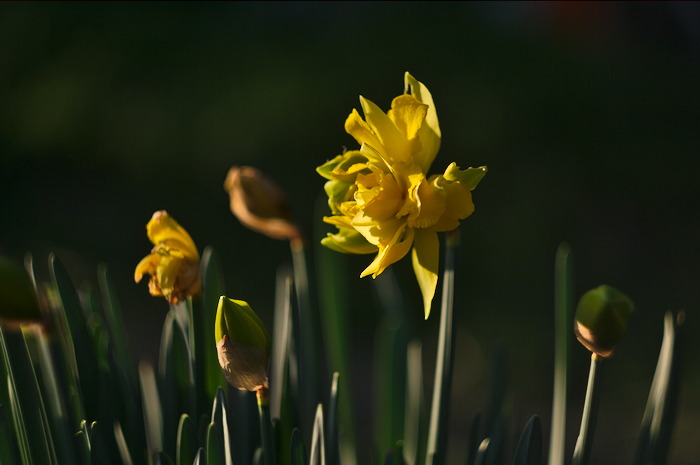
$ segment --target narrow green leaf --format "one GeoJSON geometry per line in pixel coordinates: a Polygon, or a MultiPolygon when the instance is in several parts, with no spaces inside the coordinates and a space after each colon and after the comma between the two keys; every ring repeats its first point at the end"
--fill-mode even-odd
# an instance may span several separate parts
{"type": "Polygon", "coordinates": [[[206,457],[208,465],[226,465],[223,439],[223,425],[213,422],[209,424],[206,439],[206,457]]]}
{"type": "Polygon", "coordinates": [[[568,375],[568,370],[571,348],[573,320],[573,271],[571,250],[568,244],[562,242],[557,250],[555,260],[554,285],[554,309],[555,331],[554,364],[554,380],[552,404],[552,415],[549,446],[549,465],[564,465],[566,429],[566,414],[568,375]]]}
{"type": "Polygon", "coordinates": [[[227,424],[227,431],[230,431],[230,441],[231,449],[235,452],[237,457],[241,457],[247,461],[253,455],[255,447],[261,444],[259,421],[259,414],[257,410],[255,393],[243,390],[231,390],[229,400],[231,406],[231,410],[236,413],[231,418],[231,422],[227,424]]]}
{"type": "Polygon", "coordinates": [[[197,452],[197,453],[193,462],[193,465],[207,465],[206,454],[205,449],[201,447],[200,447],[197,452]]]}
{"type": "Polygon", "coordinates": [[[253,455],[252,461],[252,465],[265,465],[264,452],[262,447],[258,447],[255,451],[253,455]]]}
{"type": "Polygon", "coordinates": [[[680,385],[680,354],[679,346],[680,342],[679,327],[684,323],[684,313],[680,312],[675,319],[671,312],[666,312],[664,319],[664,335],[654,376],[651,386],[643,419],[634,463],[638,465],[659,464],[666,462],[674,425],[680,385]]]}
{"type": "Polygon", "coordinates": [[[338,424],[338,411],[339,383],[339,373],[335,372],[333,375],[329,401],[326,429],[327,452],[328,462],[329,465],[339,465],[340,461],[339,451],[338,436],[339,425],[338,424]]]}
{"type": "Polygon", "coordinates": [[[326,458],[324,432],[323,409],[321,404],[318,404],[313,425],[312,436],[309,465],[326,465],[326,458]]]}
{"type": "Polygon", "coordinates": [[[384,461],[384,465],[406,465],[404,458],[403,448],[401,440],[391,447],[390,447],[385,456],[384,461]]]}
{"type": "Polygon", "coordinates": [[[107,399],[102,401],[111,404],[111,409],[120,424],[123,440],[134,451],[145,450],[146,446],[143,417],[139,394],[140,390],[137,371],[128,345],[121,308],[111,275],[105,265],[99,265],[97,275],[104,313],[104,317],[109,334],[109,384],[104,388],[110,390],[107,399]],[[114,409],[114,405],[119,405],[118,409],[114,409]]]}
{"type": "Polygon", "coordinates": [[[51,255],[49,259],[51,275],[59,297],[62,311],[56,317],[59,329],[62,329],[64,348],[66,359],[74,371],[75,382],[79,388],[77,392],[84,410],[83,418],[97,418],[100,392],[98,366],[96,356],[86,322],[86,314],[81,306],[74,286],[64,266],[57,257],[51,255]]]}
{"type": "Polygon", "coordinates": [[[142,361],[139,365],[139,372],[146,437],[147,448],[151,452],[148,456],[153,457],[153,451],[160,451],[163,447],[163,419],[156,378],[153,368],[149,363],[142,361]]]}
{"type": "MultiPolygon", "coordinates": [[[[356,444],[356,411],[353,407],[350,380],[354,378],[350,365],[350,333],[351,327],[348,323],[348,317],[351,313],[350,304],[352,300],[348,284],[349,280],[346,271],[346,257],[319,244],[316,249],[318,289],[319,290],[320,314],[329,367],[330,372],[341,372],[340,391],[345,394],[340,396],[339,415],[340,425],[343,433],[339,439],[340,443],[341,462],[345,465],[355,465],[358,461],[358,448],[356,444]]],[[[315,206],[317,217],[321,217],[328,208],[326,197],[319,196],[315,206]]],[[[326,230],[315,232],[318,238],[326,235],[326,230]]],[[[365,460],[369,460],[368,451],[362,454],[365,460]]]]}
{"type": "Polygon", "coordinates": [[[487,461],[486,456],[490,449],[489,448],[490,442],[490,438],[484,438],[480,443],[476,451],[474,462],[475,465],[484,465],[487,461]]]}
{"type": "Polygon", "coordinates": [[[292,277],[289,268],[283,267],[278,270],[276,278],[273,336],[271,342],[271,365],[270,388],[270,413],[273,418],[281,418],[281,412],[282,394],[285,388],[284,375],[288,360],[291,328],[292,286],[292,277]]]}
{"type": "Polygon", "coordinates": [[[117,364],[123,372],[132,389],[136,387],[136,379],[131,354],[128,346],[121,308],[109,270],[103,263],[98,266],[98,282],[103,301],[104,314],[110,334],[112,335],[112,348],[116,355],[117,364]]]}
{"type": "Polygon", "coordinates": [[[307,465],[305,447],[302,439],[300,430],[296,428],[292,430],[291,438],[291,442],[290,453],[291,457],[290,464],[293,465],[307,465]]]}
{"type": "Polygon", "coordinates": [[[291,313],[293,294],[291,270],[287,267],[280,267],[277,273],[273,333],[271,341],[270,405],[270,413],[274,426],[277,447],[276,456],[281,463],[287,465],[288,453],[290,449],[290,442],[292,431],[297,424],[298,415],[296,409],[297,402],[292,400],[291,383],[289,377],[290,358],[293,357],[291,347],[291,313]]]}
{"type": "Polygon", "coordinates": [[[65,394],[63,385],[59,383],[51,357],[48,336],[44,329],[36,325],[22,327],[22,332],[31,358],[35,365],[36,375],[42,398],[45,403],[47,420],[51,433],[52,441],[59,463],[74,463],[76,459],[71,440],[70,433],[73,428],[64,405],[65,394]]]}
{"type": "Polygon", "coordinates": [[[499,465],[503,463],[503,454],[506,432],[505,420],[501,415],[492,427],[492,435],[488,438],[484,439],[481,444],[477,453],[477,458],[476,463],[480,465],[499,465]]]}
{"type": "Polygon", "coordinates": [[[222,388],[218,388],[216,394],[212,407],[211,422],[207,434],[207,462],[213,465],[219,464],[228,465],[232,465],[231,440],[228,424],[225,396],[222,388]],[[216,462],[211,462],[213,458],[216,462]]]}
{"type": "Polygon", "coordinates": [[[165,318],[161,340],[159,364],[160,397],[162,405],[163,429],[163,451],[175,457],[176,448],[177,428],[182,413],[196,415],[195,408],[196,400],[195,396],[193,367],[185,330],[181,325],[175,308],[171,308],[165,318]]]}
{"type": "Polygon", "coordinates": [[[176,454],[176,465],[188,465],[192,463],[195,457],[196,451],[198,447],[196,435],[190,416],[186,414],[182,414],[180,420],[177,433],[176,454]]]}
{"type": "Polygon", "coordinates": [[[542,429],[539,417],[533,415],[527,423],[521,436],[513,460],[513,465],[541,465],[542,453],[542,429]]]}
{"type": "Polygon", "coordinates": [[[197,352],[195,356],[198,361],[198,367],[201,367],[205,390],[208,402],[213,402],[218,387],[226,385],[219,365],[214,335],[215,318],[219,297],[226,294],[223,276],[223,271],[218,257],[213,248],[207,246],[202,255],[201,264],[202,286],[202,308],[195,315],[195,327],[198,341],[196,345],[197,352]]]}
{"type": "Polygon", "coordinates": [[[9,398],[8,404],[11,408],[15,426],[15,431],[19,440],[20,454],[27,463],[41,463],[52,464],[57,462],[46,411],[38,382],[23,334],[16,332],[4,333],[0,327],[0,348],[8,376],[7,380],[8,386],[7,391],[9,398]]]}
{"type": "MultiPolygon", "coordinates": [[[[9,418],[6,416],[4,404],[0,403],[0,464],[12,464],[19,463],[18,458],[18,453],[15,435],[9,418]]],[[[7,379],[4,375],[1,379],[7,379]]]]}
{"type": "Polygon", "coordinates": [[[300,381],[302,387],[298,393],[301,398],[301,403],[298,407],[300,414],[301,421],[308,424],[313,416],[313,407],[319,398],[321,374],[323,370],[323,363],[320,357],[323,351],[319,343],[317,325],[318,319],[311,301],[309,289],[309,279],[304,246],[302,241],[290,241],[293,262],[294,276],[294,282],[297,300],[298,324],[297,330],[298,338],[296,342],[297,348],[300,381]]]}
{"type": "Polygon", "coordinates": [[[125,437],[123,431],[119,422],[115,422],[114,426],[114,430],[115,440],[118,448],[119,456],[123,465],[133,465],[133,460],[125,437]]]}

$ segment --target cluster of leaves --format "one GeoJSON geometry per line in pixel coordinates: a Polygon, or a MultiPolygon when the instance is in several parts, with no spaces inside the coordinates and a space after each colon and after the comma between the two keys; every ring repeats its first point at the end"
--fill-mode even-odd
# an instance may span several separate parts
{"type": "MultiPolygon", "coordinates": [[[[201,262],[203,293],[199,300],[188,299],[170,307],[164,323],[157,371],[144,362],[136,368],[127,345],[119,303],[106,267],[98,269],[98,289],[83,284],[77,291],[60,260],[50,257],[51,282],[37,285],[49,318],[40,325],[23,325],[20,331],[0,330],[0,447],[0,463],[45,464],[267,464],[354,464],[361,453],[354,439],[357,426],[348,394],[349,381],[335,372],[324,395],[324,377],[316,366],[319,351],[311,322],[303,250],[294,252],[295,272],[280,272],[272,350],[270,410],[272,419],[255,411],[254,393],[227,389],[218,363],[213,334],[215,304],[224,291],[221,267],[211,249],[206,249],[201,262]]],[[[400,323],[389,325],[375,363],[381,389],[373,425],[379,445],[388,447],[381,460],[388,464],[446,464],[447,450],[445,427],[450,405],[446,395],[434,397],[428,420],[423,413],[423,377],[419,343],[409,342],[400,323]]],[[[669,448],[678,387],[676,322],[670,314],[666,316],[664,339],[643,422],[635,464],[663,463],[669,448]]],[[[564,464],[565,409],[568,351],[571,345],[571,275],[565,253],[557,258],[557,341],[552,431],[549,453],[549,465],[564,464]]],[[[475,416],[469,436],[468,465],[502,464],[507,460],[506,419],[502,413],[506,374],[502,357],[495,358],[491,405],[485,417],[475,416]]],[[[349,355],[342,320],[348,299],[334,255],[320,252],[323,338],[330,343],[328,357],[333,368],[347,368],[349,355]]],[[[447,256],[438,355],[433,392],[448,393],[451,376],[451,319],[453,268],[447,256]]],[[[541,464],[544,459],[541,421],[534,415],[526,425],[512,459],[513,464],[541,464]]],[[[388,280],[383,292],[387,306],[401,306],[398,289],[388,280]]],[[[575,463],[587,463],[591,444],[575,454],[575,463]]],[[[585,429],[592,438],[594,421],[585,429]]],[[[31,261],[27,268],[34,277],[31,261]]]]}

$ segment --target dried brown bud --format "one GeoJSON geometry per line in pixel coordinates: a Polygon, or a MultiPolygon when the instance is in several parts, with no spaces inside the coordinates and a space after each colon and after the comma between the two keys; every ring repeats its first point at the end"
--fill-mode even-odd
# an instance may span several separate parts
{"type": "Polygon", "coordinates": [[[300,240],[300,233],[297,227],[292,221],[286,195],[277,185],[255,168],[244,166],[240,167],[234,166],[229,171],[224,184],[224,189],[230,194],[230,207],[233,214],[248,228],[276,239],[300,240]]]}

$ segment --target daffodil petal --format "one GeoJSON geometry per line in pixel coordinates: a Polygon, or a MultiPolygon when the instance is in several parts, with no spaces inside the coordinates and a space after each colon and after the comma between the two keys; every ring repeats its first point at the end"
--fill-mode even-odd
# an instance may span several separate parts
{"type": "Polygon", "coordinates": [[[415,234],[412,252],[412,261],[413,267],[423,298],[425,319],[428,319],[431,309],[431,304],[434,297],[438,279],[439,255],[439,240],[436,232],[429,229],[418,229],[415,234]]]}
{"type": "Polygon", "coordinates": [[[395,98],[392,102],[392,107],[388,114],[390,118],[395,124],[405,135],[408,140],[414,139],[422,126],[428,110],[428,106],[417,101],[413,96],[404,94],[395,98]]]}
{"type": "MultiPolygon", "coordinates": [[[[373,130],[384,148],[386,155],[391,161],[406,162],[410,162],[410,153],[408,141],[405,136],[387,114],[386,114],[374,103],[360,96],[360,99],[367,122],[373,130]]],[[[370,144],[376,149],[380,148],[370,144]]]]}
{"type": "Polygon", "coordinates": [[[472,195],[468,185],[458,182],[449,183],[444,181],[441,176],[436,176],[433,183],[440,183],[446,194],[445,199],[445,207],[444,212],[437,222],[431,228],[438,232],[455,230],[459,225],[461,220],[465,219],[473,213],[475,208],[472,199],[472,195]]]}
{"type": "Polygon", "coordinates": [[[390,265],[398,261],[406,255],[410,249],[414,238],[414,228],[409,228],[403,223],[396,231],[389,242],[385,245],[380,245],[379,252],[371,264],[362,272],[361,277],[367,276],[371,274],[374,279],[379,275],[390,265]]]}
{"type": "Polygon", "coordinates": [[[149,254],[140,261],[137,265],[135,269],[134,275],[134,279],[136,283],[140,282],[145,274],[153,275],[155,273],[157,265],[160,260],[159,255],[155,254],[149,254]]]}
{"type": "Polygon", "coordinates": [[[444,176],[445,180],[452,182],[458,181],[467,186],[470,190],[474,190],[485,175],[487,171],[487,167],[483,166],[476,168],[469,167],[465,170],[461,170],[455,162],[452,162],[445,171],[444,176]]]}
{"type": "Polygon", "coordinates": [[[441,133],[435,105],[431,94],[425,85],[415,79],[415,78],[407,72],[405,74],[405,91],[408,92],[420,102],[428,106],[427,113],[423,124],[418,132],[418,138],[421,144],[421,149],[419,153],[414,156],[415,162],[419,164],[425,173],[428,171],[439,149],[441,141],[441,133]]]}
{"type": "Polygon", "coordinates": [[[416,192],[416,200],[419,212],[417,216],[413,219],[408,220],[409,225],[418,228],[427,228],[433,226],[445,212],[446,206],[446,197],[443,189],[437,188],[426,180],[423,179],[416,192]]]}
{"type": "Polygon", "coordinates": [[[347,133],[354,137],[357,142],[361,145],[366,143],[375,147],[379,147],[382,145],[380,140],[368,123],[364,121],[357,110],[353,109],[351,113],[346,120],[345,125],[345,129],[347,133]]]}
{"type": "Polygon", "coordinates": [[[371,244],[359,233],[353,229],[345,227],[339,227],[339,232],[335,234],[328,233],[327,237],[321,240],[322,245],[335,251],[348,254],[363,254],[376,253],[378,249],[377,246],[371,244]]]}
{"type": "Polygon", "coordinates": [[[161,243],[170,240],[176,240],[181,245],[183,253],[190,258],[194,260],[199,260],[199,254],[192,239],[185,229],[180,226],[168,213],[163,210],[155,213],[147,225],[147,234],[150,241],[154,244],[161,243]]]}

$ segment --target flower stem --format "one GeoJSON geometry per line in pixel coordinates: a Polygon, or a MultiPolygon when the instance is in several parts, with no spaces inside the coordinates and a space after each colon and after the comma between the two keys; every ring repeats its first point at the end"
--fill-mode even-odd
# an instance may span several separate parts
{"type": "Polygon", "coordinates": [[[263,463],[266,465],[274,465],[276,462],[272,426],[270,415],[269,402],[269,389],[262,387],[256,391],[257,402],[260,421],[260,427],[263,455],[263,463]]]}
{"type": "Polygon", "coordinates": [[[443,277],[443,286],[440,323],[435,374],[435,384],[433,392],[426,456],[426,465],[440,465],[445,463],[446,456],[447,434],[446,434],[449,406],[449,396],[452,374],[452,358],[454,347],[452,336],[453,316],[455,259],[456,251],[459,245],[459,229],[446,233],[445,267],[443,277]]]}
{"type": "Polygon", "coordinates": [[[573,458],[572,465],[587,465],[589,462],[596,422],[598,403],[598,392],[599,378],[597,375],[599,365],[602,361],[596,354],[592,354],[587,388],[580,430],[576,444],[573,458]]]}

